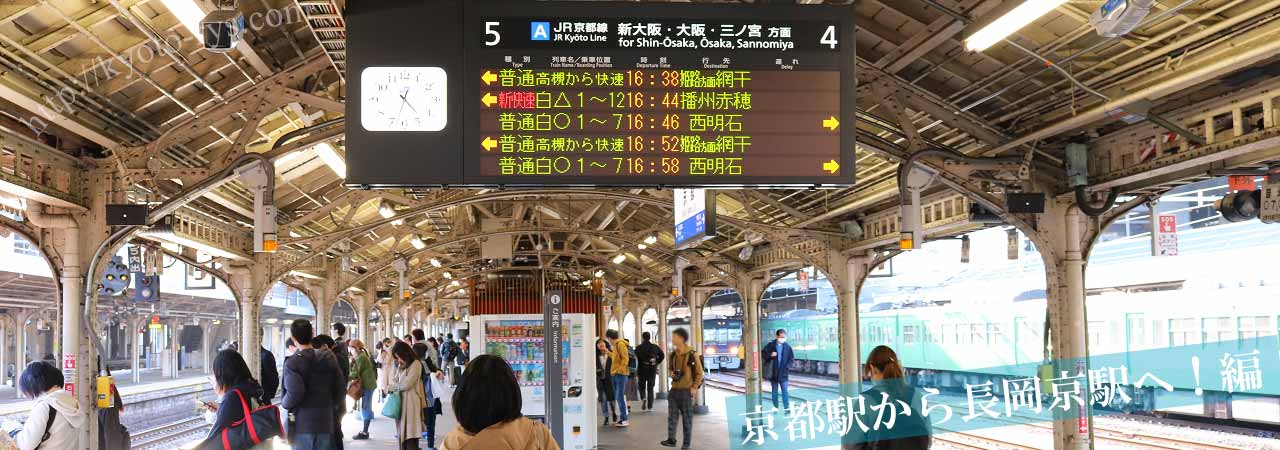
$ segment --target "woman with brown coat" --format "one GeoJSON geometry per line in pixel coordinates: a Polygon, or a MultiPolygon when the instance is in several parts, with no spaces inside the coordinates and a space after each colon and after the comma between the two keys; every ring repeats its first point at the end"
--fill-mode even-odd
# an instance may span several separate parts
{"type": "Polygon", "coordinates": [[[513,371],[505,361],[498,357],[490,355],[481,355],[467,364],[460,382],[453,396],[453,409],[459,425],[446,436],[442,448],[446,450],[560,450],[546,426],[522,416],[520,389],[513,371]]]}

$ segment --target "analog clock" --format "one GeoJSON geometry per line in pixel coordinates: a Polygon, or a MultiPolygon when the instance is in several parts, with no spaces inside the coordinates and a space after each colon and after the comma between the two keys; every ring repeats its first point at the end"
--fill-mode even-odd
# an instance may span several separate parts
{"type": "Polygon", "coordinates": [[[369,131],[439,131],[445,128],[447,121],[447,74],[441,67],[367,67],[360,74],[361,98],[361,126],[369,131]]]}

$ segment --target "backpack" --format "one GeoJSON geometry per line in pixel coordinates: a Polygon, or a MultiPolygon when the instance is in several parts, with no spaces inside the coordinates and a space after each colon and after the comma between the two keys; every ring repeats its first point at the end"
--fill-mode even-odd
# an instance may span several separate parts
{"type": "Polygon", "coordinates": [[[628,354],[628,361],[627,365],[629,373],[629,376],[636,376],[638,368],[638,358],[637,358],[633,347],[627,346],[628,354]]]}

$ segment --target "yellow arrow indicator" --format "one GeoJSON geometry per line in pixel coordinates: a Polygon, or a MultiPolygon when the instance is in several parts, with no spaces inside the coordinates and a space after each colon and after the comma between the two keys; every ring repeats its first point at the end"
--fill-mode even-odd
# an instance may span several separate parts
{"type": "Polygon", "coordinates": [[[839,122],[834,116],[830,116],[822,121],[822,125],[823,127],[833,131],[839,126],[839,122]]]}
{"type": "Polygon", "coordinates": [[[827,171],[833,174],[837,173],[840,167],[839,163],[833,159],[823,163],[822,168],[825,171],[827,171]]]}
{"type": "Polygon", "coordinates": [[[490,151],[498,145],[498,142],[490,137],[485,137],[481,144],[486,151],[490,151]]]}
{"type": "Polygon", "coordinates": [[[498,101],[497,97],[489,93],[485,93],[482,99],[482,103],[487,107],[491,106],[498,101]]]}
{"type": "Polygon", "coordinates": [[[487,86],[498,80],[498,76],[490,71],[486,70],[482,75],[482,80],[487,86]]]}

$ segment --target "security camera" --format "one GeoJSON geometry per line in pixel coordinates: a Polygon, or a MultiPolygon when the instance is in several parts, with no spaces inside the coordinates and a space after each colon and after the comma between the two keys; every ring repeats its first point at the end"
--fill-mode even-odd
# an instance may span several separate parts
{"type": "Polygon", "coordinates": [[[200,23],[203,37],[204,48],[212,52],[224,53],[232,50],[239,42],[245,29],[244,15],[237,9],[217,9],[209,13],[200,23]]]}

